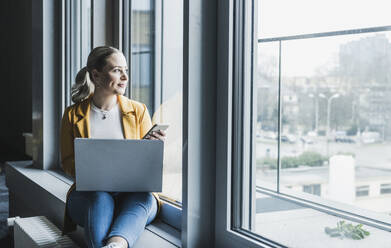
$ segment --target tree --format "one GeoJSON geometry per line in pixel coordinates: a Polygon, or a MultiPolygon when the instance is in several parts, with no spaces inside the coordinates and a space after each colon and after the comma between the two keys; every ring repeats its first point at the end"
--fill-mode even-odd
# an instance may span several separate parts
{"type": "Polygon", "coordinates": [[[339,65],[336,70],[336,74],[340,77],[342,85],[345,91],[353,95],[352,108],[355,115],[351,117],[354,123],[360,129],[366,128],[359,123],[360,118],[369,120],[369,128],[381,130],[383,137],[390,137],[391,127],[390,121],[391,115],[391,43],[385,34],[376,34],[370,36],[349,42],[340,46],[339,57],[339,65]]]}

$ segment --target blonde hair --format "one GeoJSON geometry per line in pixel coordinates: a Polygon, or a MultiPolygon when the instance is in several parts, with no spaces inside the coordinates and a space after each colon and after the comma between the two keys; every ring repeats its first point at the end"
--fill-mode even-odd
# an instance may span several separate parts
{"type": "Polygon", "coordinates": [[[71,89],[72,101],[76,103],[80,102],[87,98],[94,92],[95,88],[94,82],[90,76],[91,72],[95,69],[101,71],[106,64],[106,59],[113,54],[118,53],[122,53],[118,49],[108,46],[101,46],[93,49],[90,53],[87,60],[87,66],[83,67],[77,74],[75,78],[75,84],[73,84],[71,89]]]}

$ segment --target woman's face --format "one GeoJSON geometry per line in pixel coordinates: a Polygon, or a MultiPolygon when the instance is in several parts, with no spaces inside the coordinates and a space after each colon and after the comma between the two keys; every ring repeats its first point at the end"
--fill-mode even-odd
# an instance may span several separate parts
{"type": "Polygon", "coordinates": [[[106,64],[103,68],[101,72],[97,71],[98,70],[93,70],[93,75],[96,88],[95,90],[101,91],[107,95],[123,95],[127,86],[128,82],[128,78],[127,71],[128,70],[126,60],[122,53],[115,53],[111,55],[106,59],[106,64]]]}

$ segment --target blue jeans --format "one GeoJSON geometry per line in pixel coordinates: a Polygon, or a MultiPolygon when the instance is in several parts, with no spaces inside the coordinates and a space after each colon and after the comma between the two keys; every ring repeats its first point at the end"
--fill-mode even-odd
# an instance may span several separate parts
{"type": "Polygon", "coordinates": [[[114,236],[119,236],[127,240],[129,247],[132,247],[143,231],[145,227],[155,218],[157,211],[157,201],[151,193],[134,193],[90,191],[77,191],[75,190],[70,193],[67,203],[67,213],[74,222],[84,228],[86,241],[89,248],[101,247],[105,245],[107,240],[114,236]]]}

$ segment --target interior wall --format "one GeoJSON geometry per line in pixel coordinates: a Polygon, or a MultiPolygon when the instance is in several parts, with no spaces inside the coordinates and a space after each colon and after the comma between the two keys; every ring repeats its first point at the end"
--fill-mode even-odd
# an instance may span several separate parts
{"type": "Polygon", "coordinates": [[[0,2],[0,12],[1,18],[0,27],[1,33],[2,46],[0,71],[2,80],[0,86],[0,162],[15,160],[20,160],[29,159],[24,154],[24,138],[21,133],[32,131],[32,82],[31,78],[32,72],[32,60],[31,56],[32,52],[31,41],[32,31],[31,22],[31,0],[4,0],[0,2]]]}

